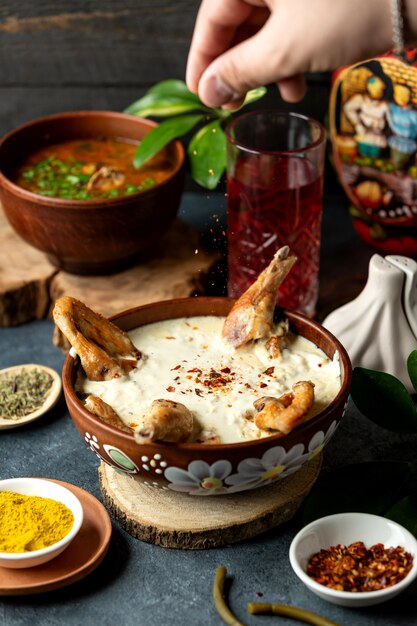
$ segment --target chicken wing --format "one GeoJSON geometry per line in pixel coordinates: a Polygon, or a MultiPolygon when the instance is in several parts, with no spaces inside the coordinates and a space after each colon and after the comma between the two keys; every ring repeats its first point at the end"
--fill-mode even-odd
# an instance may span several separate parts
{"type": "Polygon", "coordinates": [[[242,295],[233,306],[224,323],[222,333],[224,339],[237,349],[252,340],[263,338],[269,335],[272,329],[274,312],[277,296],[277,290],[297,260],[296,256],[289,256],[289,246],[284,246],[276,252],[271,262],[261,273],[257,279],[242,295]]]}
{"type": "Polygon", "coordinates": [[[79,356],[82,366],[89,380],[96,381],[109,380],[126,374],[133,369],[141,358],[141,353],[132,343],[127,333],[99,314],[93,311],[83,303],[69,296],[65,296],[58,299],[53,310],[53,317],[56,324],[79,356]]]}

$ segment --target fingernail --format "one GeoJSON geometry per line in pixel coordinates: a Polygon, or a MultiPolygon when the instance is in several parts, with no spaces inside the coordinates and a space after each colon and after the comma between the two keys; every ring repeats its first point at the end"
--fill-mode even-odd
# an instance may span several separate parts
{"type": "Polygon", "coordinates": [[[201,90],[202,97],[205,103],[210,106],[216,107],[237,99],[241,96],[232,90],[229,86],[225,84],[219,76],[213,76],[206,80],[201,90]]]}

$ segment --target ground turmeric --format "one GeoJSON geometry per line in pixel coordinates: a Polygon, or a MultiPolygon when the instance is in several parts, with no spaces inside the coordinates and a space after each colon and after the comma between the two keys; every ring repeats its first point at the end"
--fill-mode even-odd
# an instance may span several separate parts
{"type": "Polygon", "coordinates": [[[28,552],[44,548],[57,542],[67,535],[74,523],[74,516],[70,509],[60,502],[52,499],[36,496],[29,496],[6,491],[0,493],[0,552],[16,553],[23,552],[28,552]]]}

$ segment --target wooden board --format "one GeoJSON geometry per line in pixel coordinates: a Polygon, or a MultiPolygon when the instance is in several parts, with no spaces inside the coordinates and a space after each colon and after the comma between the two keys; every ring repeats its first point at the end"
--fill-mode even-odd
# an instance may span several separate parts
{"type": "Polygon", "coordinates": [[[43,253],[25,243],[13,230],[0,207],[0,326],[13,326],[21,324],[33,319],[43,319],[47,314],[50,306],[49,289],[49,284],[57,270],[48,260],[43,253]]]}
{"type": "MultiPolygon", "coordinates": [[[[208,252],[201,248],[197,231],[178,220],[164,237],[152,256],[125,271],[107,276],[78,276],[59,271],[49,262],[45,255],[27,244],[16,235],[7,221],[0,206],[0,326],[13,326],[49,316],[56,299],[63,295],[70,295],[81,300],[105,316],[109,316],[129,308],[154,301],[187,296],[204,291],[203,284],[212,267],[217,263],[219,256],[215,251],[208,252]]],[[[67,347],[60,334],[56,332],[54,342],[61,347],[67,347]]]]}
{"type": "Polygon", "coordinates": [[[119,472],[104,463],[99,467],[99,478],[104,503],[114,517],[130,535],[145,542],[168,548],[193,549],[214,548],[246,540],[290,520],[295,514],[318,477],[323,457],[319,455],[296,473],[270,486],[234,495],[212,496],[200,497],[151,487],[119,472]]]}

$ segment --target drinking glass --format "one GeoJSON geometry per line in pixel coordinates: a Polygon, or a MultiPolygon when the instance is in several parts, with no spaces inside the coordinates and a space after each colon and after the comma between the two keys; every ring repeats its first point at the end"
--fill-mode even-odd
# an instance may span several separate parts
{"type": "Polygon", "coordinates": [[[318,283],[325,146],[325,131],[322,125],[313,119],[296,113],[270,110],[264,110],[243,114],[233,119],[226,128],[227,144],[228,244],[228,294],[233,297],[241,295],[269,263],[277,249],[286,244],[298,260],[278,291],[278,302],[281,307],[299,311],[310,317],[315,316],[318,293],[318,283]]]}

